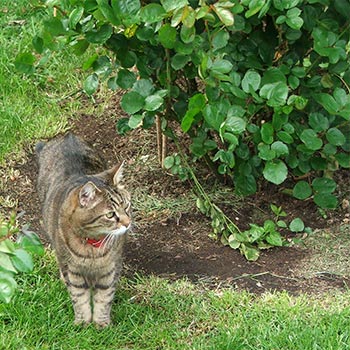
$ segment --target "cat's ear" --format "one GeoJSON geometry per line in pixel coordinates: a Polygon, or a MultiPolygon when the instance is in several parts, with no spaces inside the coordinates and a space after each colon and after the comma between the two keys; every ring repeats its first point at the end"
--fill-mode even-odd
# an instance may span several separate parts
{"type": "Polygon", "coordinates": [[[115,171],[113,177],[113,184],[116,185],[120,184],[121,181],[123,177],[123,172],[125,161],[122,161],[122,163],[116,167],[115,166],[115,171]]]}
{"type": "Polygon", "coordinates": [[[84,207],[85,207],[92,204],[95,201],[97,193],[100,192],[100,191],[93,182],[90,181],[85,184],[85,186],[84,184],[80,190],[79,195],[79,201],[81,206],[84,207]]]}
{"type": "Polygon", "coordinates": [[[109,183],[116,186],[119,185],[122,179],[123,175],[123,169],[125,161],[123,161],[123,162],[97,175],[96,176],[103,179],[109,183]]]}

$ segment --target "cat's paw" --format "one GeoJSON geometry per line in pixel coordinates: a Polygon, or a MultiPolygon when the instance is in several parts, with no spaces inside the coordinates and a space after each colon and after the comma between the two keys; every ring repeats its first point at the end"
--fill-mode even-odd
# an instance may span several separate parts
{"type": "Polygon", "coordinates": [[[87,320],[79,318],[75,318],[74,323],[75,326],[80,326],[85,327],[89,325],[90,323],[91,325],[91,320],[87,320]]]}
{"type": "Polygon", "coordinates": [[[95,320],[93,321],[96,327],[99,328],[104,328],[109,326],[110,324],[111,326],[111,320],[109,319],[101,319],[99,320],[95,320]]]}

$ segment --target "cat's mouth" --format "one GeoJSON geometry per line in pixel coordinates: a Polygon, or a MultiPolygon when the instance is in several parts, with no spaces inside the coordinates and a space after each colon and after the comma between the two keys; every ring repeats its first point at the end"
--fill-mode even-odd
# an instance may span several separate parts
{"type": "Polygon", "coordinates": [[[131,225],[130,223],[127,227],[123,225],[115,230],[112,231],[108,234],[115,237],[118,236],[125,234],[129,229],[130,229],[131,225]]]}
{"type": "Polygon", "coordinates": [[[122,226],[117,229],[111,231],[107,234],[101,238],[96,239],[94,238],[86,238],[86,243],[87,243],[97,248],[99,248],[104,245],[107,245],[113,241],[116,237],[124,235],[129,229],[130,229],[131,225],[130,223],[126,228],[126,226],[122,226]]]}

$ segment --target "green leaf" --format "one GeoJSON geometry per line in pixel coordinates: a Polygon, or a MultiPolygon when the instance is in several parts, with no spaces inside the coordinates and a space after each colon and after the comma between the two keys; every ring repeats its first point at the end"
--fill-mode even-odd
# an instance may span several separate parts
{"type": "Polygon", "coordinates": [[[0,252],[0,264],[1,268],[5,270],[6,271],[12,272],[16,273],[17,271],[12,262],[10,258],[6,253],[2,252],[0,252]]]}
{"type": "Polygon", "coordinates": [[[111,36],[113,31],[112,27],[108,24],[103,24],[99,29],[90,31],[85,34],[86,39],[89,43],[98,44],[104,44],[111,36]]]}
{"type": "Polygon", "coordinates": [[[288,170],[287,167],[283,161],[279,160],[274,160],[276,161],[268,161],[265,165],[265,167],[263,171],[263,175],[265,179],[277,185],[281,184],[286,179],[288,174],[288,170]]]}
{"type": "Polygon", "coordinates": [[[49,32],[52,36],[57,36],[64,35],[66,31],[63,25],[61,20],[56,17],[51,17],[50,19],[43,22],[45,30],[49,32]]]}
{"type": "Polygon", "coordinates": [[[292,144],[294,141],[293,137],[288,133],[285,131],[280,131],[278,132],[277,133],[277,138],[287,144],[292,144]]]}
{"type": "Polygon", "coordinates": [[[205,120],[212,128],[218,132],[220,131],[220,128],[225,119],[225,115],[221,114],[215,106],[211,105],[207,105],[204,109],[203,111],[203,115],[205,120]]]}
{"type": "Polygon", "coordinates": [[[249,18],[253,16],[260,11],[265,4],[265,0],[252,0],[254,1],[249,1],[249,9],[250,10],[246,11],[245,16],[247,18],[249,18]]]}
{"type": "Polygon", "coordinates": [[[121,106],[125,112],[130,113],[128,114],[133,114],[137,112],[142,109],[144,105],[145,99],[143,96],[138,93],[134,91],[127,92],[129,93],[124,94],[121,100],[121,106]]]}
{"type": "Polygon", "coordinates": [[[303,200],[304,200],[312,195],[312,190],[310,185],[305,181],[300,181],[294,186],[293,191],[293,196],[298,199],[303,200]]]}
{"type": "Polygon", "coordinates": [[[187,5],[188,5],[188,0],[160,0],[161,3],[166,12],[169,12],[178,9],[182,8],[187,5]]]}
{"type": "Polygon", "coordinates": [[[131,129],[135,129],[140,126],[142,125],[144,116],[141,114],[132,114],[130,118],[128,124],[131,129]]]}
{"type": "Polygon", "coordinates": [[[194,108],[189,110],[185,113],[185,114],[181,122],[181,129],[185,132],[187,132],[190,128],[193,122],[194,122],[194,118],[201,110],[198,108],[194,108]]]}
{"type": "Polygon", "coordinates": [[[325,108],[327,112],[333,115],[337,113],[338,109],[338,105],[335,99],[331,95],[324,93],[320,93],[315,95],[315,100],[325,108]]]}
{"type": "Polygon", "coordinates": [[[214,61],[210,69],[215,72],[223,74],[231,71],[233,66],[231,62],[227,60],[223,59],[218,59],[214,61]]]}
{"type": "Polygon", "coordinates": [[[331,193],[335,190],[337,186],[336,182],[332,179],[324,177],[320,178],[315,178],[312,182],[312,186],[315,192],[318,193],[331,193]]]}
{"type": "Polygon", "coordinates": [[[118,75],[116,81],[118,85],[119,86],[123,89],[128,89],[132,87],[136,80],[136,77],[134,73],[133,72],[126,69],[121,69],[118,73],[118,75]]]}
{"type": "Polygon", "coordinates": [[[112,7],[115,13],[123,20],[127,18],[128,17],[135,16],[138,12],[141,6],[141,4],[139,0],[112,0],[112,7]]]}
{"type": "MultiPolygon", "coordinates": [[[[190,6],[186,6],[183,10],[182,23],[183,21],[183,27],[195,29],[194,26],[196,19],[196,13],[192,7],[190,6]]],[[[173,23],[172,24],[173,26],[173,23]]]]}
{"type": "Polygon", "coordinates": [[[28,75],[34,73],[34,64],[36,59],[35,58],[31,53],[27,52],[25,53],[21,53],[16,56],[15,63],[15,69],[21,73],[28,74],[28,75]]]}
{"type": "MultiPolygon", "coordinates": [[[[164,166],[167,170],[168,169],[172,168],[175,164],[175,160],[174,156],[167,156],[164,160],[164,166]]],[[[197,198],[197,204],[198,206],[198,202],[199,198],[197,198]]]]}
{"type": "Polygon", "coordinates": [[[266,237],[266,240],[270,245],[275,246],[279,246],[279,247],[283,245],[283,241],[281,236],[280,233],[275,230],[271,231],[266,237]]]}
{"type": "Polygon", "coordinates": [[[225,130],[237,135],[241,134],[245,131],[246,127],[246,122],[243,118],[234,116],[229,116],[226,118],[225,125],[224,123],[225,130]]]}
{"type": "Polygon", "coordinates": [[[155,111],[162,106],[162,105],[164,101],[163,97],[162,97],[158,95],[151,95],[146,97],[145,102],[144,109],[148,111],[155,111]]]}
{"type": "Polygon", "coordinates": [[[32,43],[34,48],[37,53],[42,54],[44,50],[44,41],[40,36],[36,35],[35,35],[32,40],[32,43]]]}
{"type": "Polygon", "coordinates": [[[345,0],[335,0],[334,3],[335,8],[338,13],[345,18],[347,18],[347,16],[350,12],[350,5],[349,1],[345,0]]]}
{"type": "Polygon", "coordinates": [[[275,158],[276,158],[276,153],[273,149],[272,151],[271,148],[269,145],[262,143],[258,145],[259,154],[258,152],[259,159],[260,158],[267,161],[272,160],[275,158]]]}
{"type": "Polygon", "coordinates": [[[289,153],[289,149],[287,145],[280,141],[275,141],[271,146],[271,150],[275,151],[277,157],[284,156],[288,155],[289,153]]]}
{"type": "Polygon", "coordinates": [[[346,153],[338,153],[340,154],[336,154],[335,157],[341,167],[346,168],[350,168],[350,154],[346,153]]]}
{"type": "Polygon", "coordinates": [[[293,232],[302,232],[304,230],[305,226],[303,221],[299,218],[294,218],[296,219],[293,219],[289,226],[289,229],[293,232]]]}
{"type": "Polygon", "coordinates": [[[261,82],[261,78],[258,72],[257,72],[253,70],[248,70],[245,74],[242,80],[242,88],[246,93],[250,93],[250,89],[253,89],[253,91],[257,91],[259,87],[261,82]]]}
{"type": "Polygon", "coordinates": [[[84,39],[83,40],[79,40],[73,45],[72,46],[72,51],[78,56],[80,56],[84,54],[89,46],[90,45],[88,41],[84,39]]]}
{"type": "Polygon", "coordinates": [[[18,241],[21,247],[28,252],[34,254],[41,256],[43,256],[45,251],[43,246],[38,236],[33,232],[27,230],[27,228],[23,228],[22,230],[24,233],[23,235],[19,236],[19,240],[18,241]]]}
{"type": "Polygon", "coordinates": [[[187,63],[191,61],[191,60],[190,56],[185,55],[181,54],[175,54],[171,59],[171,65],[173,69],[178,70],[182,69],[187,63]]]}
{"type": "Polygon", "coordinates": [[[322,153],[328,156],[333,155],[335,155],[337,152],[337,147],[332,145],[328,143],[326,144],[325,144],[323,148],[322,153]]]}
{"type": "Polygon", "coordinates": [[[88,58],[83,64],[82,66],[83,70],[87,70],[91,68],[96,60],[97,60],[99,56],[96,54],[94,54],[88,58]]]}
{"type": "Polygon", "coordinates": [[[141,20],[147,23],[153,23],[161,21],[166,15],[166,13],[162,6],[160,4],[152,3],[141,8],[140,14],[141,20]]]}
{"type": "Polygon", "coordinates": [[[314,195],[314,202],[320,207],[324,209],[334,209],[336,208],[338,204],[338,200],[337,197],[330,193],[318,193],[314,195]]]}
{"type": "Polygon", "coordinates": [[[346,143],[346,139],[343,133],[337,128],[333,127],[328,130],[326,134],[326,137],[329,143],[335,146],[341,146],[346,143]]]}
{"type": "Polygon", "coordinates": [[[280,68],[272,67],[274,68],[269,68],[265,71],[264,72],[262,79],[262,85],[278,83],[286,83],[287,80],[285,75],[280,68]]]}
{"type": "Polygon", "coordinates": [[[284,82],[278,82],[274,83],[268,84],[262,86],[260,90],[260,96],[267,99],[267,104],[272,107],[276,107],[285,105],[288,95],[288,87],[286,83],[284,82]]]}
{"type": "Polygon", "coordinates": [[[277,226],[281,228],[287,228],[287,224],[284,222],[286,221],[280,220],[277,221],[277,226]]]}
{"type": "Polygon", "coordinates": [[[112,77],[109,78],[107,82],[108,89],[113,90],[111,91],[116,91],[119,87],[117,83],[117,77],[112,76],[112,77]]]}
{"type": "Polygon", "coordinates": [[[83,15],[84,11],[84,8],[80,6],[74,8],[72,12],[70,13],[69,18],[69,26],[71,29],[75,29],[77,25],[81,19],[83,15]]]}
{"type": "Polygon", "coordinates": [[[244,244],[246,243],[241,243],[240,249],[248,261],[256,261],[259,257],[260,253],[258,249],[250,245],[244,244]]]}
{"type": "Polygon", "coordinates": [[[206,105],[206,99],[204,95],[200,93],[198,93],[194,95],[189,99],[189,103],[188,108],[191,109],[197,108],[200,110],[202,110],[206,105]]]}
{"type": "Polygon", "coordinates": [[[119,118],[116,125],[117,133],[120,135],[125,135],[128,131],[132,130],[131,129],[128,124],[129,122],[129,118],[119,118]]]}
{"type": "Polygon", "coordinates": [[[17,284],[13,277],[9,274],[2,272],[1,271],[0,278],[0,302],[8,303],[12,300],[11,299],[14,294],[17,287],[17,284]]]}
{"type": "Polygon", "coordinates": [[[246,111],[242,106],[238,105],[232,105],[229,109],[228,113],[228,117],[234,116],[235,117],[243,118],[246,113],[246,111]]]}
{"type": "Polygon", "coordinates": [[[86,78],[83,84],[83,88],[87,95],[88,94],[90,96],[94,93],[95,93],[98,87],[99,83],[99,82],[97,74],[94,73],[86,78]]]}
{"type": "Polygon", "coordinates": [[[154,37],[154,30],[152,27],[148,26],[146,27],[138,27],[136,32],[136,36],[139,40],[144,41],[148,41],[152,38],[154,37]]]}
{"type": "Polygon", "coordinates": [[[318,112],[314,112],[309,115],[309,124],[315,132],[321,132],[327,130],[329,127],[329,122],[328,118],[325,117],[324,114],[318,112]]]}
{"type": "Polygon", "coordinates": [[[247,176],[241,175],[237,177],[235,177],[235,183],[234,181],[235,187],[235,192],[238,194],[243,196],[247,196],[253,194],[257,191],[257,184],[254,176],[252,175],[247,176]]]}
{"type": "Polygon", "coordinates": [[[313,150],[318,150],[322,147],[323,143],[322,141],[317,135],[313,129],[304,129],[300,136],[301,141],[305,144],[305,145],[308,149],[313,150]]]}
{"type": "Polygon", "coordinates": [[[14,254],[11,258],[12,262],[16,269],[20,272],[25,272],[27,273],[33,270],[34,264],[33,266],[33,261],[31,256],[28,252],[23,249],[17,249],[14,254]]]}
{"type": "Polygon", "coordinates": [[[223,48],[227,46],[230,36],[228,32],[225,30],[221,29],[220,31],[213,35],[212,40],[212,44],[214,52],[215,51],[223,48]]]}
{"type": "MultiPolygon", "coordinates": [[[[101,12],[104,17],[112,24],[115,26],[119,26],[121,23],[121,21],[115,13],[113,8],[110,5],[110,0],[96,0],[97,4],[98,4],[98,8],[101,12]]],[[[88,3],[89,3],[89,1],[85,2],[88,3]]],[[[94,10],[96,9],[94,8],[93,8],[94,10]]]]}
{"type": "Polygon", "coordinates": [[[268,144],[272,144],[272,143],[274,139],[274,129],[271,123],[267,122],[269,123],[264,123],[261,128],[261,136],[264,143],[268,144]]]}
{"type": "Polygon", "coordinates": [[[9,239],[6,239],[0,242],[0,252],[6,253],[9,254],[9,253],[12,254],[15,250],[15,246],[13,242],[9,239]]]}
{"type": "Polygon", "coordinates": [[[233,13],[229,10],[220,6],[220,2],[218,2],[213,5],[213,8],[216,14],[224,25],[228,26],[232,26],[234,24],[234,20],[233,13]]]}
{"type": "Polygon", "coordinates": [[[188,44],[193,42],[195,38],[196,33],[195,28],[194,26],[190,27],[186,27],[184,24],[181,28],[180,33],[180,37],[183,42],[183,43],[188,44]]]}
{"type": "Polygon", "coordinates": [[[165,48],[172,49],[175,47],[177,34],[177,30],[174,28],[168,23],[166,23],[160,28],[159,33],[159,40],[160,42],[165,48]]]}
{"type": "Polygon", "coordinates": [[[291,89],[294,90],[298,88],[300,84],[300,81],[298,77],[291,75],[288,78],[288,83],[291,89]]]}
{"type": "Polygon", "coordinates": [[[231,145],[235,147],[236,146],[237,146],[239,141],[238,140],[237,136],[233,134],[228,132],[224,132],[222,136],[223,136],[224,140],[228,142],[231,145]]]}
{"type": "Polygon", "coordinates": [[[241,244],[242,243],[237,240],[236,241],[235,235],[231,234],[228,239],[229,246],[233,249],[238,249],[240,246],[241,244]]]}
{"type": "Polygon", "coordinates": [[[287,16],[286,22],[288,26],[292,28],[293,29],[298,30],[302,27],[304,22],[302,18],[298,16],[301,14],[301,10],[298,8],[294,7],[294,8],[289,9],[286,14],[287,16]]]}
{"type": "Polygon", "coordinates": [[[151,80],[147,79],[139,79],[141,80],[137,80],[133,86],[133,90],[139,94],[144,97],[146,97],[152,94],[154,94],[153,93],[155,89],[153,84],[151,80]]]}
{"type": "Polygon", "coordinates": [[[93,68],[95,73],[99,76],[102,76],[102,79],[108,76],[109,76],[112,71],[112,65],[109,57],[105,56],[100,56],[93,64],[93,68]]]}

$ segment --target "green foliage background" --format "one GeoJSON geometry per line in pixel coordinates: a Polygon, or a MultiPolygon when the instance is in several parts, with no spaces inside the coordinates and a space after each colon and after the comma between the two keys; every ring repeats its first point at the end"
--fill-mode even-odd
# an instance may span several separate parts
{"type": "MultiPolygon", "coordinates": [[[[349,2],[345,0],[329,1],[272,0],[242,1],[209,1],[165,0],[148,3],[126,0],[119,1],[93,0],[85,1],[49,1],[58,9],[56,17],[51,16],[43,22],[44,30],[32,40],[36,51],[41,54],[69,45],[74,53],[80,55],[90,46],[95,47],[95,52],[83,65],[83,69],[94,71],[85,79],[84,88],[87,94],[92,95],[104,80],[111,89],[121,88],[129,91],[121,99],[121,107],[131,115],[129,119],[120,121],[118,127],[121,132],[141,126],[150,128],[157,114],[164,118],[163,129],[169,136],[173,135],[166,121],[175,120],[192,139],[190,150],[195,159],[205,157],[215,165],[218,172],[232,178],[236,192],[245,195],[255,193],[259,177],[280,186],[290,175],[296,179],[312,173],[316,182],[298,182],[292,191],[297,198],[304,199],[312,195],[316,203],[323,208],[336,208],[337,200],[333,193],[336,186],[332,179],[332,173],[342,167],[349,168],[350,71],[349,66],[349,2]]],[[[34,57],[26,53],[17,57],[17,67],[25,72],[32,72],[34,57]]]]}
{"type": "MultiPolygon", "coordinates": [[[[289,188],[291,194],[301,200],[311,198],[322,209],[334,209],[339,205],[335,193],[337,185],[333,177],[334,172],[342,168],[350,168],[350,65],[349,58],[350,42],[349,1],[345,0],[235,0],[227,1],[179,0],[141,1],[127,0],[67,0],[61,1],[49,0],[40,11],[47,11],[42,31],[33,38],[33,45],[41,60],[53,51],[69,48],[72,54],[83,55],[90,46],[94,52],[82,65],[88,74],[82,86],[88,95],[93,95],[103,82],[112,90],[125,89],[120,105],[131,117],[119,120],[117,127],[120,134],[139,127],[148,128],[153,125],[156,116],[161,116],[163,132],[171,138],[176,138],[170,125],[178,124],[183,132],[191,137],[190,154],[194,161],[204,159],[220,175],[231,181],[237,194],[246,195],[256,193],[260,179],[289,188]]],[[[262,241],[262,246],[281,245],[280,236],[275,233],[275,226],[268,224],[265,229],[252,227],[245,242],[234,226],[225,237],[233,247],[251,247],[262,241]]],[[[27,74],[35,74],[36,60],[33,54],[26,52],[16,58],[17,69],[27,74]]],[[[218,222],[216,230],[221,230],[225,218],[205,198],[198,204],[202,211],[218,222]]],[[[181,159],[170,156],[164,165],[183,178],[190,176],[181,165],[181,159]]]]}

